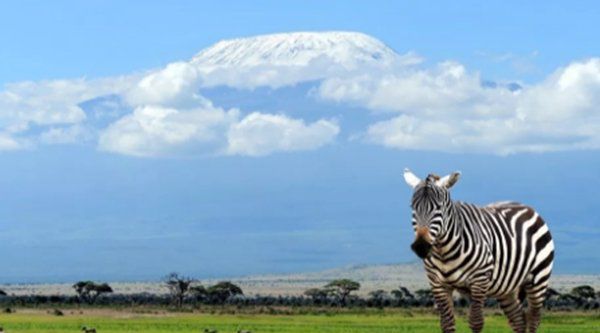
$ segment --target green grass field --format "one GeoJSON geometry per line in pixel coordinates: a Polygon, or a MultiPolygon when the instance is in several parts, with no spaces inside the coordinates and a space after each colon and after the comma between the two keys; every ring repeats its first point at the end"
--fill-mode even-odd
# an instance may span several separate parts
{"type": "MultiPolygon", "coordinates": [[[[97,328],[98,333],[151,332],[200,332],[207,328],[214,328],[220,332],[235,332],[239,329],[250,330],[255,333],[267,332],[288,333],[342,333],[411,332],[438,332],[439,328],[436,315],[430,314],[413,314],[408,311],[394,313],[364,314],[296,315],[268,315],[264,314],[250,315],[175,314],[137,314],[125,312],[113,311],[85,314],[67,311],[65,316],[59,317],[39,311],[25,311],[12,314],[0,314],[0,323],[7,333],[31,332],[40,333],[56,333],[79,332],[83,325],[97,328]]],[[[566,313],[545,313],[540,331],[557,333],[566,332],[600,332],[600,312],[570,314],[566,313]]],[[[484,332],[510,332],[504,316],[489,314],[486,318],[486,327],[484,332]]],[[[469,332],[464,318],[458,318],[458,332],[469,332]]]]}

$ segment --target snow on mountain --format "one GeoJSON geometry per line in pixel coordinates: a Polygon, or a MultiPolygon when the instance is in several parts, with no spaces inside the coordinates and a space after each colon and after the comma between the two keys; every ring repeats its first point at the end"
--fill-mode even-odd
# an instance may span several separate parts
{"type": "Polygon", "coordinates": [[[390,48],[380,41],[363,33],[349,32],[297,32],[293,33],[283,33],[227,40],[221,41],[197,54],[193,59],[192,63],[199,66],[218,67],[246,67],[266,65],[273,66],[305,66],[320,58],[324,58],[347,69],[352,69],[365,64],[375,64],[388,65],[397,59],[398,55],[390,48]]]}
{"type": "Polygon", "coordinates": [[[253,89],[259,87],[278,88],[304,82],[376,71],[387,71],[396,66],[409,66],[421,62],[420,58],[412,53],[400,55],[380,41],[363,33],[351,32],[294,32],[265,35],[221,41],[201,51],[189,61],[172,63],[163,69],[152,73],[140,81],[138,88],[133,90],[129,98],[135,102],[147,99],[164,99],[180,101],[180,94],[188,94],[200,87],[228,86],[234,88],[253,89]]]}
{"type": "Polygon", "coordinates": [[[362,33],[352,32],[292,32],[233,39],[221,41],[201,51],[187,64],[202,76],[202,87],[226,85],[230,87],[252,89],[263,86],[275,88],[334,77],[347,76],[353,74],[377,71],[386,71],[398,66],[410,66],[421,62],[421,58],[412,53],[400,55],[377,39],[362,33]]]}

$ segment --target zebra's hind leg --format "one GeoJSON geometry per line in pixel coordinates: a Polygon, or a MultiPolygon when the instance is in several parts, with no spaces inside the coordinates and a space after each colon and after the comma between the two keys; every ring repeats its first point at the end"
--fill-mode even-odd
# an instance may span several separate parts
{"type": "Polygon", "coordinates": [[[553,264],[554,253],[553,249],[553,245],[548,232],[544,236],[540,237],[539,244],[541,239],[547,241],[541,243],[543,247],[539,253],[530,275],[529,283],[525,285],[525,291],[528,302],[527,325],[529,333],[535,333],[540,323],[541,317],[541,310],[545,299],[553,264]]]}
{"type": "Polygon", "coordinates": [[[452,291],[440,285],[432,285],[432,293],[434,297],[436,307],[439,312],[440,316],[440,320],[442,331],[444,333],[455,333],[455,323],[453,307],[452,291]]]}
{"type": "Polygon", "coordinates": [[[529,333],[536,333],[538,327],[540,323],[541,317],[541,312],[545,298],[548,286],[547,280],[542,283],[537,285],[533,285],[527,286],[525,290],[526,292],[528,305],[527,316],[527,329],[529,333]]]}
{"type": "Polygon", "coordinates": [[[522,306],[519,300],[516,292],[498,299],[499,300],[500,306],[507,317],[508,317],[509,323],[511,327],[515,333],[526,333],[526,322],[525,313],[522,306]]]}

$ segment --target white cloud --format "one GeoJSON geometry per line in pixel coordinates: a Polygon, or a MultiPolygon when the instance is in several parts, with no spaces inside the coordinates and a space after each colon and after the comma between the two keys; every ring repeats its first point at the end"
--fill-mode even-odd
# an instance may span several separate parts
{"type": "Polygon", "coordinates": [[[146,106],[135,109],[133,113],[120,119],[101,132],[99,139],[99,149],[106,151],[127,155],[142,157],[172,156],[183,154],[218,155],[222,154],[260,156],[277,152],[315,149],[332,142],[339,131],[339,127],[334,122],[323,120],[307,125],[301,120],[289,118],[285,116],[254,112],[240,120],[239,111],[234,109],[228,111],[206,104],[202,107],[182,110],[158,106],[146,106]]]}
{"type": "Polygon", "coordinates": [[[134,80],[133,76],[88,80],[84,79],[60,80],[53,80],[34,82],[30,81],[7,84],[0,93],[0,131],[4,132],[0,139],[0,150],[15,150],[34,146],[36,141],[47,143],[65,143],[65,135],[72,135],[75,127],[65,130],[70,126],[82,123],[86,120],[86,116],[79,104],[91,99],[108,94],[118,94],[124,91],[134,80]],[[41,138],[33,138],[31,133],[25,133],[33,127],[44,129],[41,138]],[[61,140],[57,136],[62,136],[61,140]]]}
{"type": "MultiPolygon", "coordinates": [[[[238,110],[224,110],[213,106],[211,102],[198,94],[199,87],[205,78],[199,69],[186,62],[178,62],[147,74],[91,80],[83,79],[15,83],[7,85],[0,93],[0,150],[13,150],[33,147],[37,144],[73,144],[97,140],[99,150],[134,156],[157,156],[191,154],[265,155],[276,152],[315,149],[332,141],[339,131],[339,127],[332,121],[323,120],[307,125],[300,119],[293,119],[286,116],[254,113],[242,119],[238,110]],[[95,98],[109,95],[120,96],[134,112],[119,118],[105,128],[97,127],[96,119],[88,119],[80,104],[95,98]],[[266,142],[270,137],[281,141],[272,143],[266,142]],[[262,134],[256,132],[259,127],[266,131],[262,134]],[[245,143],[244,134],[249,135],[245,143]]],[[[105,111],[113,117],[118,117],[113,100],[93,104],[94,116],[103,115],[105,111]]],[[[265,69],[264,73],[255,74],[262,70],[256,69],[246,73],[258,84],[268,84],[269,71],[274,71],[280,77],[283,73],[274,68],[265,69]]],[[[301,77],[292,78],[291,82],[305,78],[302,68],[296,68],[301,77]]]]}
{"type": "Polygon", "coordinates": [[[226,139],[226,133],[230,124],[237,120],[239,112],[235,109],[227,111],[206,104],[192,109],[182,110],[158,106],[144,106],[136,108],[132,114],[125,116],[112,124],[100,134],[99,143],[99,149],[106,151],[135,156],[155,156],[172,155],[183,152],[210,153],[222,149],[226,139]]]}
{"type": "Polygon", "coordinates": [[[484,117],[503,113],[508,108],[512,108],[508,104],[514,93],[506,89],[486,89],[482,87],[480,76],[476,73],[468,73],[463,65],[453,62],[444,62],[431,69],[422,70],[406,69],[382,75],[363,74],[359,76],[342,79],[338,78],[325,80],[319,87],[319,94],[322,98],[339,102],[349,101],[374,110],[383,111],[399,112],[435,118],[446,117],[454,117],[459,113],[484,117]]]}
{"type": "MultiPolygon", "coordinates": [[[[198,67],[202,74],[201,78],[203,87],[211,87],[223,85],[240,89],[253,89],[259,87],[270,87],[275,89],[303,82],[314,81],[330,78],[346,77],[366,72],[383,72],[391,68],[410,67],[420,62],[420,58],[412,53],[408,53],[404,55],[400,55],[391,63],[382,64],[370,63],[363,64],[359,67],[349,69],[336,63],[327,57],[320,57],[312,59],[307,64],[297,65],[282,65],[260,64],[251,66],[217,67],[198,67]]],[[[197,81],[193,83],[200,85],[197,81]]]]}
{"type": "Polygon", "coordinates": [[[3,135],[0,150],[16,149],[37,144],[66,144],[98,139],[98,148],[102,150],[139,156],[157,156],[186,151],[251,155],[264,155],[272,152],[315,149],[332,140],[339,131],[338,125],[331,121],[321,120],[307,125],[300,119],[293,119],[284,115],[252,114],[240,121],[237,110],[226,111],[212,106],[210,102],[198,94],[199,87],[223,85],[240,88],[253,88],[261,86],[279,87],[329,77],[344,77],[356,72],[383,70],[389,67],[412,66],[421,62],[421,58],[411,53],[401,56],[376,39],[360,33],[329,32],[280,34],[220,42],[200,53],[188,62],[173,62],[164,68],[137,75],[92,80],[82,79],[16,83],[8,85],[0,93],[0,131],[3,135]],[[118,96],[126,105],[104,112],[102,105],[94,104],[91,115],[101,119],[89,119],[80,106],[85,101],[109,95],[118,96]],[[135,111],[102,128],[110,119],[119,117],[127,107],[135,111]],[[265,142],[269,137],[282,141],[275,143],[265,142]],[[257,128],[264,128],[265,134],[257,133],[257,128]],[[115,117],[102,117],[106,112],[115,117]],[[244,135],[248,135],[248,141],[244,142],[244,135]]]}
{"type": "MultiPolygon", "coordinates": [[[[259,156],[284,151],[315,149],[333,141],[341,130],[336,122],[324,119],[308,124],[283,113],[276,115],[256,112],[245,116],[241,111],[220,109],[198,94],[202,87],[225,85],[236,88],[279,87],[314,80],[321,80],[316,95],[325,100],[362,106],[376,113],[389,115],[389,119],[369,124],[359,117],[364,130],[362,137],[367,141],[393,148],[463,152],[486,152],[505,154],[518,152],[581,149],[600,149],[600,57],[578,62],[557,70],[541,82],[514,89],[516,85],[484,83],[480,75],[455,62],[444,62],[427,68],[416,54],[399,55],[379,41],[363,34],[334,32],[274,35],[220,42],[201,52],[188,62],[175,62],[163,68],[142,74],[92,80],[82,79],[15,83],[6,85],[0,92],[0,151],[26,148],[41,144],[59,144],[97,141],[100,150],[139,156],[158,156],[176,154],[219,154],[259,156]],[[87,116],[80,106],[84,102],[108,95],[116,97],[93,105],[87,116]]],[[[354,117],[349,112],[339,119],[354,117]]]]}
{"type": "Polygon", "coordinates": [[[254,112],[249,115],[239,122],[231,126],[228,132],[228,145],[227,154],[234,154],[256,156],[268,155],[274,152],[283,152],[315,149],[332,142],[340,131],[339,127],[334,121],[324,120],[320,120],[307,125],[304,121],[287,117],[283,115],[263,114],[254,112]]]}
{"type": "Polygon", "coordinates": [[[151,105],[188,106],[197,102],[197,99],[201,98],[197,94],[201,81],[200,71],[189,63],[185,62],[176,62],[168,65],[163,69],[148,74],[131,87],[126,95],[127,101],[132,105],[151,105]]]}
{"type": "Polygon", "coordinates": [[[19,123],[19,122],[32,123],[40,125],[65,124],[79,123],[85,119],[85,114],[77,104],[102,95],[121,93],[132,81],[132,77],[115,77],[103,79],[89,80],[83,79],[57,80],[34,82],[29,81],[17,83],[7,84],[4,90],[0,92],[0,120],[3,125],[19,123]]]}
{"type": "Polygon", "coordinates": [[[514,91],[502,86],[491,88],[483,87],[478,73],[469,73],[462,65],[454,63],[443,63],[431,70],[404,70],[380,77],[367,74],[351,78],[325,80],[318,89],[322,99],[359,104],[375,111],[399,113],[396,117],[370,125],[365,136],[368,141],[399,149],[413,149],[458,152],[490,152],[500,154],[533,151],[537,152],[576,149],[600,149],[600,58],[594,58],[586,61],[573,63],[555,72],[543,82],[514,91]]]}

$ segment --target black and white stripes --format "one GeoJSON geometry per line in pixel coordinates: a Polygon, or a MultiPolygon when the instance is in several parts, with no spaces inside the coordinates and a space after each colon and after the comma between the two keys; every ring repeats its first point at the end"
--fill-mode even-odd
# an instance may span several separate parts
{"type": "Polygon", "coordinates": [[[473,332],[480,332],[483,328],[483,303],[487,297],[497,298],[514,331],[518,333],[535,333],[540,321],[540,314],[553,264],[554,246],[548,227],[534,209],[515,202],[503,202],[481,207],[470,204],[452,201],[448,190],[459,178],[458,172],[442,178],[431,174],[423,181],[406,169],[404,178],[414,190],[412,201],[412,221],[416,236],[412,249],[424,262],[426,273],[434,294],[436,305],[440,312],[442,332],[455,332],[454,318],[452,306],[452,291],[457,290],[470,296],[469,324],[473,332]],[[523,311],[521,294],[527,299],[528,311],[523,311]]]}

